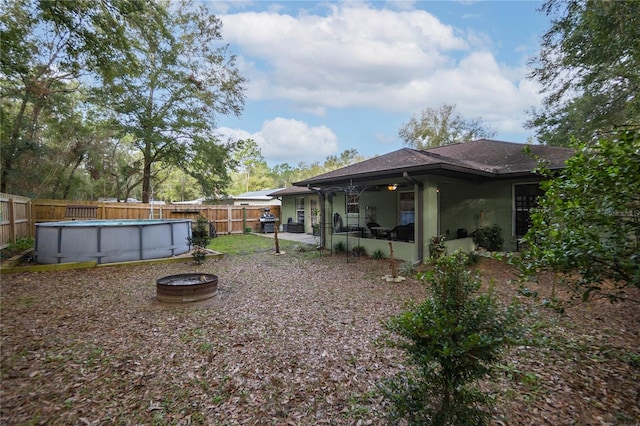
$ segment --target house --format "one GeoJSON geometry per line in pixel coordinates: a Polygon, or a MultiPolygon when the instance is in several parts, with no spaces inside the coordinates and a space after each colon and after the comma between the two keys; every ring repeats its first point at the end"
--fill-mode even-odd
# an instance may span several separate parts
{"type": "Polygon", "coordinates": [[[281,216],[278,221],[282,224],[282,229],[284,232],[305,233],[319,233],[318,227],[314,232],[314,227],[320,223],[319,195],[317,191],[304,187],[291,186],[267,194],[281,201],[281,216]]]}
{"type": "Polygon", "coordinates": [[[306,222],[314,208],[311,195],[316,192],[322,246],[330,248],[341,240],[349,249],[356,245],[364,247],[369,254],[379,249],[388,256],[390,251],[389,242],[393,244],[394,257],[407,261],[423,261],[428,255],[429,242],[432,237],[443,235],[449,252],[459,249],[470,251],[476,248],[470,235],[477,229],[494,225],[500,226],[504,242],[503,250],[517,251],[519,238],[526,233],[529,225],[529,211],[535,204],[542,177],[534,172],[541,158],[551,170],[563,168],[566,160],[573,154],[572,149],[481,139],[474,141],[420,150],[405,148],[295,183],[296,187],[307,188],[305,192],[273,193],[282,198],[283,206],[296,204],[295,217],[292,209],[286,210],[298,222],[304,218],[305,231],[310,231],[306,222]]]}

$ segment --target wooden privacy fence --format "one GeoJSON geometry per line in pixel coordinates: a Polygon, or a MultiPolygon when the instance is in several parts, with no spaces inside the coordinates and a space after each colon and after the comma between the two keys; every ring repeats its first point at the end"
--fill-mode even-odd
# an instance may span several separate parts
{"type": "Polygon", "coordinates": [[[270,208],[270,213],[279,219],[280,213],[280,206],[265,206],[201,205],[121,203],[86,202],[36,199],[32,203],[34,222],[49,222],[54,221],[95,219],[102,220],[137,219],[189,219],[195,222],[199,216],[203,216],[210,223],[214,224],[218,234],[235,234],[244,233],[246,228],[253,232],[261,232],[260,218],[265,207],[270,208]]]}
{"type": "Polygon", "coordinates": [[[32,217],[32,201],[28,198],[4,193],[0,193],[0,249],[4,248],[20,239],[34,236],[34,229],[32,217]]]}

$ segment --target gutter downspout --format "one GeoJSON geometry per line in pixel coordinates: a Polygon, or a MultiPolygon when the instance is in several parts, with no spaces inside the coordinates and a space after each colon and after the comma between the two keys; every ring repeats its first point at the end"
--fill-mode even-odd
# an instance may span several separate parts
{"type": "Polygon", "coordinates": [[[406,172],[403,172],[403,178],[418,187],[418,191],[417,208],[418,206],[417,216],[419,219],[416,224],[417,232],[417,238],[419,263],[423,263],[424,257],[424,236],[423,231],[424,209],[423,205],[424,201],[424,187],[422,182],[416,180],[412,177],[406,172]]]}

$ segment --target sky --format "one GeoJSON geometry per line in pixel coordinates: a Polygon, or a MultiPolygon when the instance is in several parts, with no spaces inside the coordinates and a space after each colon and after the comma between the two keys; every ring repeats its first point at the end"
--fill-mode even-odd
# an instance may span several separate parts
{"type": "Polygon", "coordinates": [[[538,1],[273,1],[211,1],[205,4],[223,21],[222,38],[236,58],[238,68],[246,80],[246,99],[242,116],[220,116],[216,127],[223,138],[254,139],[270,167],[280,164],[323,163],[326,158],[352,148],[366,159],[405,147],[398,134],[400,127],[426,108],[439,109],[442,104],[456,105],[456,113],[467,119],[478,118],[496,132],[494,139],[524,143],[533,133],[523,127],[531,107],[540,107],[543,96],[537,83],[528,78],[530,58],[538,53],[541,37],[550,25],[550,19],[537,9],[543,4],[538,1]]]}

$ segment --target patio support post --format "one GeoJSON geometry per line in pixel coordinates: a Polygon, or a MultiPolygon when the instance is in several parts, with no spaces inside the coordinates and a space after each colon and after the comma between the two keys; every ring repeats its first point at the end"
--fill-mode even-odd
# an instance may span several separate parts
{"type": "Polygon", "coordinates": [[[324,249],[325,245],[325,237],[326,233],[325,226],[326,220],[325,222],[326,216],[326,202],[325,191],[320,188],[313,188],[308,185],[307,188],[316,192],[319,198],[320,214],[319,242],[319,246],[324,249]]]}
{"type": "Polygon", "coordinates": [[[424,188],[423,183],[419,181],[410,176],[407,172],[403,172],[403,177],[409,182],[413,184],[417,187],[417,218],[419,219],[414,222],[416,229],[417,235],[416,242],[418,250],[418,261],[423,264],[424,256],[424,246],[423,217],[424,210],[423,206],[424,200],[424,188]]]}

